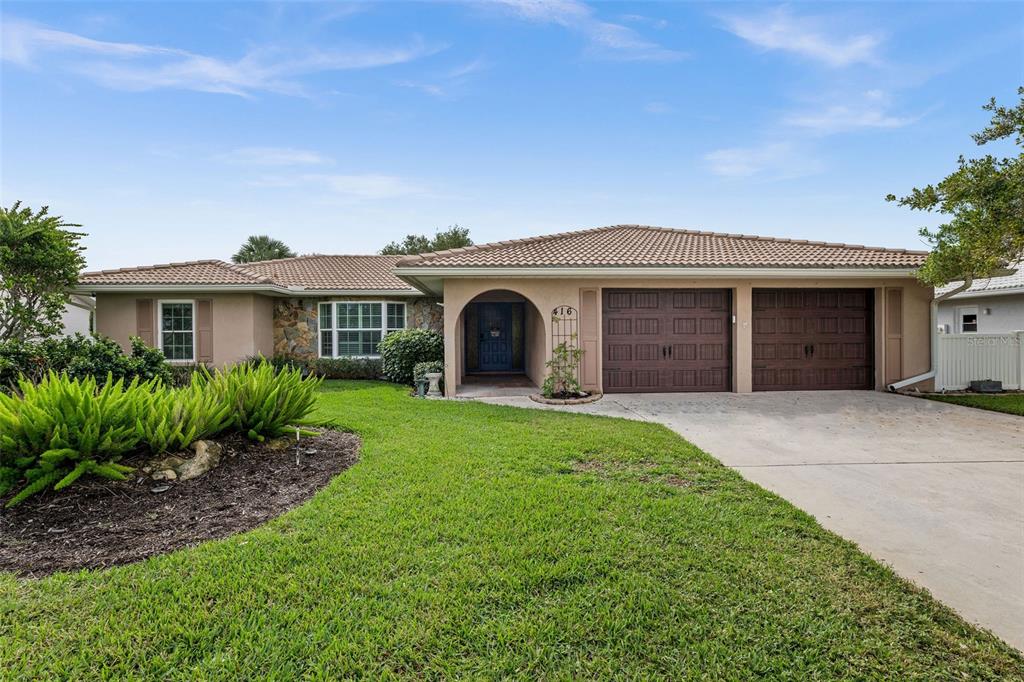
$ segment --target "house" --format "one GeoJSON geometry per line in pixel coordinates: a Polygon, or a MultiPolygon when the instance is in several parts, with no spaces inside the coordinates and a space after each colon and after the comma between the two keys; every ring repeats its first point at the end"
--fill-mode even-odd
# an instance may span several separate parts
{"type": "Polygon", "coordinates": [[[464,379],[520,374],[539,386],[554,348],[564,343],[583,349],[579,378],[586,390],[610,392],[731,391],[846,389],[880,389],[893,382],[918,377],[931,371],[932,290],[918,283],[913,274],[927,255],[922,252],[630,225],[622,225],[482,245],[408,257],[360,256],[310,256],[242,265],[205,261],[83,274],[79,290],[97,296],[96,329],[124,343],[134,333],[161,346],[172,360],[222,363],[257,353],[285,353],[303,357],[372,354],[377,341],[391,329],[412,326],[442,328],[445,337],[446,387],[455,396],[464,379]]]}
{"type": "MultiPolygon", "coordinates": [[[[999,381],[1003,388],[1016,390],[1024,387],[1024,267],[1018,263],[1015,274],[977,280],[967,289],[939,302],[937,316],[937,374],[935,384],[936,390],[965,390],[974,380],[999,381]]],[[[956,282],[937,291],[937,296],[961,287],[963,282],[956,282]]]]}
{"type": "MultiPolygon", "coordinates": [[[[968,289],[939,303],[938,320],[940,334],[1004,334],[1024,330],[1024,263],[1016,265],[1016,273],[1008,276],[975,280],[968,289]]],[[[937,295],[955,288],[961,283],[957,282],[937,291],[937,295]]]]}
{"type": "Polygon", "coordinates": [[[90,297],[72,294],[61,316],[61,336],[73,336],[77,334],[88,335],[91,331],[91,319],[96,302],[90,297]]]}
{"type": "Polygon", "coordinates": [[[395,277],[391,272],[399,256],[311,255],[239,265],[216,260],[206,260],[82,273],[76,292],[96,296],[95,327],[97,333],[109,336],[127,348],[131,336],[140,336],[146,343],[162,349],[171,362],[220,365],[256,355],[289,355],[298,359],[375,355],[377,342],[389,331],[410,327],[441,328],[441,309],[436,300],[395,277]]]}

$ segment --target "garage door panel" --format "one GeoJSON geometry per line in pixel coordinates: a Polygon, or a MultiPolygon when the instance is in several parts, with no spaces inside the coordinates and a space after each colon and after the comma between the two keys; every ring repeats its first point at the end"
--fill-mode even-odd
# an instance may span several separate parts
{"type": "Polygon", "coordinates": [[[635,292],[633,295],[634,307],[638,309],[659,309],[659,292],[635,292]]]}
{"type": "Polygon", "coordinates": [[[641,335],[651,336],[660,334],[660,320],[656,318],[642,318],[636,320],[635,328],[636,334],[641,335]]]}
{"type": "Polygon", "coordinates": [[[696,307],[697,303],[697,292],[692,290],[688,291],[674,291],[672,294],[673,308],[678,309],[692,309],[696,307]]]}
{"type": "Polygon", "coordinates": [[[753,322],[753,333],[756,335],[768,335],[776,333],[776,320],[773,318],[755,318],[753,322]]]}
{"type": "Polygon", "coordinates": [[[677,343],[672,345],[673,358],[678,361],[692,361],[697,359],[697,344],[683,344],[677,343]]]}
{"type": "Polygon", "coordinates": [[[689,318],[673,317],[673,333],[677,335],[692,334],[697,334],[697,320],[694,318],[689,318]]]}
{"type": "Polygon", "coordinates": [[[633,347],[636,349],[636,359],[640,361],[651,361],[659,359],[658,357],[660,350],[659,346],[656,344],[648,344],[637,344],[633,347]]]}
{"type": "Polygon", "coordinates": [[[632,335],[633,331],[632,319],[628,318],[615,318],[609,320],[606,329],[606,334],[610,336],[628,336],[632,335]]]}
{"type": "Polygon", "coordinates": [[[726,391],[731,389],[731,298],[729,290],[604,290],[603,325],[606,331],[604,342],[604,386],[606,392],[711,391],[726,391]]]}
{"type": "Polygon", "coordinates": [[[682,389],[693,390],[699,387],[698,380],[698,371],[694,369],[688,369],[686,370],[673,370],[671,373],[671,387],[678,389],[682,389]]]}
{"type": "Polygon", "coordinates": [[[753,290],[753,389],[760,390],[869,389],[873,384],[873,297],[870,290],[782,289],[778,290],[753,290]]]}

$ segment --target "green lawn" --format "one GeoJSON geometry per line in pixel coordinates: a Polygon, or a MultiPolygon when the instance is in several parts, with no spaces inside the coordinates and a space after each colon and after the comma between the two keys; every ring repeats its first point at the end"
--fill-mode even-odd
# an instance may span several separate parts
{"type": "Polygon", "coordinates": [[[988,410],[1024,416],[1024,393],[988,395],[976,394],[948,395],[930,394],[925,397],[929,399],[971,407],[988,410]]]}
{"type": "Polygon", "coordinates": [[[1024,657],[923,594],[787,503],[744,480],[663,427],[629,421],[456,402],[414,400],[402,388],[374,383],[334,383],[323,392],[321,412],[363,435],[363,459],[303,507],[253,532],[119,569],[58,575],[34,582],[0,574],[0,678],[9,679],[132,677],[197,679],[386,677],[425,678],[473,677],[574,678],[1023,679],[1024,657]]]}

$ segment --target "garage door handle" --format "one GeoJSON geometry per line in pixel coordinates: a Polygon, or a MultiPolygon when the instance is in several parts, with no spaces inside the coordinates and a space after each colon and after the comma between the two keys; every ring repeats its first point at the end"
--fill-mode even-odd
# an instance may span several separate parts
{"type": "Polygon", "coordinates": [[[810,355],[812,359],[814,354],[814,349],[815,349],[814,345],[811,345],[809,346],[810,350],[810,355]]]}
{"type": "Polygon", "coordinates": [[[663,346],[662,349],[663,358],[667,357],[666,356],[667,351],[666,347],[663,346]]]}
{"type": "Polygon", "coordinates": [[[668,346],[668,357],[671,358],[672,356],[672,346],[668,346]]]}

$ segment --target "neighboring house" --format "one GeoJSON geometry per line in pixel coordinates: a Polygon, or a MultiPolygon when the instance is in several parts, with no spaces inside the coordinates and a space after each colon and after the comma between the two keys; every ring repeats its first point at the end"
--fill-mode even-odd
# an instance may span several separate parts
{"type": "MultiPolygon", "coordinates": [[[[1016,273],[1009,276],[975,280],[970,288],[940,303],[938,321],[940,333],[953,334],[1004,334],[1024,329],[1024,264],[1018,264],[1016,273]]],[[[957,282],[938,290],[937,294],[950,290],[961,284],[957,282]]]]}
{"type": "Polygon", "coordinates": [[[585,389],[608,392],[724,391],[874,389],[930,371],[931,291],[913,277],[926,255],[921,252],[625,225],[482,245],[411,257],[357,256],[311,256],[241,265],[209,261],[83,274],[78,292],[96,294],[96,330],[125,343],[132,334],[159,345],[172,360],[224,363],[257,353],[303,356],[373,355],[377,341],[391,329],[416,326],[444,329],[447,394],[455,395],[464,379],[519,374],[540,385],[554,348],[564,341],[583,350],[580,378],[585,389]]]}
{"type": "Polygon", "coordinates": [[[95,301],[90,297],[73,294],[69,297],[69,301],[62,315],[62,336],[73,336],[77,334],[87,335],[91,334],[91,324],[92,314],[95,307],[95,301]]]}
{"type": "MultiPolygon", "coordinates": [[[[1001,382],[1005,389],[1020,389],[1024,384],[1024,264],[1018,264],[1016,273],[1008,276],[975,280],[971,287],[939,303],[937,321],[938,370],[935,385],[937,390],[964,390],[975,380],[992,380],[1001,382]]],[[[963,283],[957,282],[938,290],[938,294],[950,291],[963,283]]]]}
{"type": "Polygon", "coordinates": [[[96,296],[95,330],[127,347],[130,336],[139,336],[147,343],[162,349],[171,362],[221,364],[256,355],[288,355],[298,358],[375,356],[378,342],[388,331],[410,327],[441,328],[441,309],[436,302],[390,273],[399,256],[307,256],[238,265],[216,260],[208,260],[83,273],[76,291],[96,296]]]}

